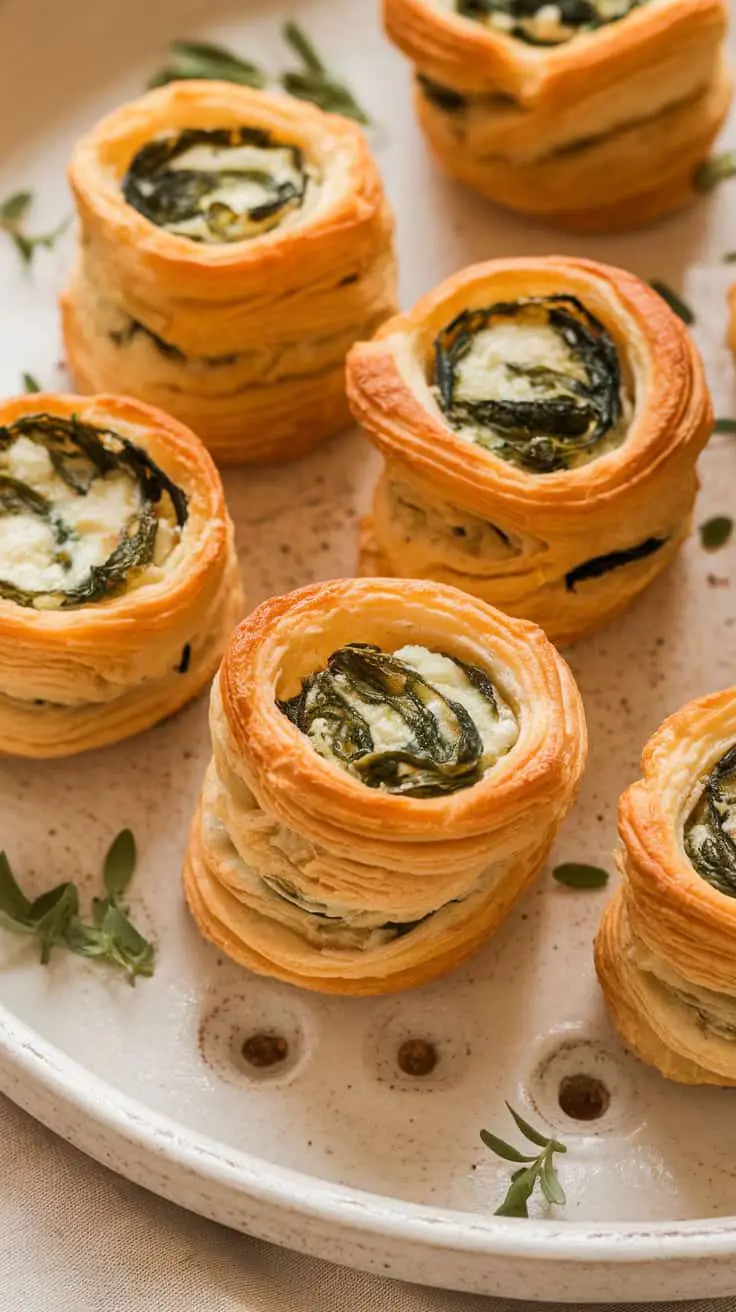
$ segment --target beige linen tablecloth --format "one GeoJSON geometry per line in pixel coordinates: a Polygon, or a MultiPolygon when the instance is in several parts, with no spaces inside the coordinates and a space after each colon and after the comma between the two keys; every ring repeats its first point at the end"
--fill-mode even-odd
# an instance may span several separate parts
{"type": "MultiPolygon", "coordinates": [[[[532,1305],[424,1289],[353,1272],[252,1240],[191,1215],[119,1178],[77,1152],[0,1097],[0,1312],[523,1312],[532,1305]]],[[[684,1312],[736,1312],[736,1297],[727,1300],[693,1302],[676,1305],[684,1312]]],[[[554,1312],[563,1312],[560,1304],[547,1306],[554,1312]]]]}

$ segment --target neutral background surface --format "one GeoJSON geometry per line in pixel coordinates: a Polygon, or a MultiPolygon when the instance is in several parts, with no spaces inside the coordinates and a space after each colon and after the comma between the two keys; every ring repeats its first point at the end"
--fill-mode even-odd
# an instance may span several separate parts
{"type": "MultiPolygon", "coordinates": [[[[242,1236],[188,1214],[125,1181],[79,1154],[4,1099],[0,1103],[0,1312],[442,1312],[523,1312],[532,1305],[430,1290],[379,1279],[291,1253],[242,1236]]],[[[684,1312],[734,1312],[736,1297],[677,1305],[684,1312]]],[[[571,1305],[553,1304],[550,1312],[572,1312],[571,1305]]]]}

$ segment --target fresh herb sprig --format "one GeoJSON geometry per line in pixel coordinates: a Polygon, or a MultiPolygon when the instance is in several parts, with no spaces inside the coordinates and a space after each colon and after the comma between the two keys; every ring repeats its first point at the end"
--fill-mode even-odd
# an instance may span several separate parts
{"type": "Polygon", "coordinates": [[[22,377],[24,389],[26,393],[40,393],[42,389],[40,384],[33,374],[27,372],[23,372],[22,377]]]}
{"type": "Polygon", "coordinates": [[[339,114],[350,118],[363,125],[370,125],[370,118],[358,103],[348,86],[329,71],[311,40],[300,26],[293,20],[284,25],[282,32],[283,39],[302,62],[303,68],[297,71],[288,71],[280,76],[280,83],[289,94],[315,104],[327,112],[339,114]]]}
{"type": "Polygon", "coordinates": [[[87,924],[80,918],[78,889],[71,881],[61,884],[32,901],[26,897],[15,879],[6,854],[0,851],[0,926],[11,932],[35,939],[39,947],[41,963],[47,964],[55,948],[65,948],[73,953],[104,962],[124,972],[132,985],[138,976],[150,977],[154,972],[155,948],[134,926],[129,918],[128,909],[121,901],[132,879],[136,862],[135,838],[128,828],[118,834],[107,853],[103,869],[103,880],[106,896],[94,898],[92,904],[92,924],[87,924]]]}
{"type": "Polygon", "coordinates": [[[712,156],[701,164],[696,171],[693,180],[695,190],[702,193],[709,193],[722,182],[736,176],[736,151],[731,150],[712,156]]]}
{"type": "Polygon", "coordinates": [[[505,1160],[522,1165],[513,1174],[504,1200],[496,1210],[495,1215],[522,1218],[528,1218],[528,1203],[538,1182],[547,1203],[558,1205],[565,1205],[566,1194],[557,1174],[554,1155],[567,1153],[567,1147],[554,1138],[548,1138],[531,1126],[507,1102],[506,1107],[524,1137],[542,1151],[536,1154],[524,1153],[486,1130],[480,1130],[481,1140],[490,1151],[505,1160]]]}
{"type": "Polygon", "coordinates": [[[327,67],[311,39],[299,24],[289,20],[282,29],[283,39],[300,61],[300,68],[283,72],[274,80],[265,70],[226,47],[218,44],[185,40],[173,40],[169,46],[167,63],[150,79],[149,87],[159,87],[175,80],[220,80],[262,89],[275,80],[291,95],[314,104],[326,111],[348,117],[363,125],[370,125],[370,119],[347,85],[327,67]]]}
{"type": "Polygon", "coordinates": [[[19,254],[24,267],[31,267],[37,248],[43,248],[51,250],[70,222],[68,218],[49,233],[32,235],[24,229],[33,200],[33,194],[29,191],[22,191],[13,194],[5,201],[0,204],[0,231],[5,232],[12,240],[19,254]]]}
{"type": "Polygon", "coordinates": [[[736,419],[725,417],[715,419],[713,433],[720,434],[736,435],[736,419]]]}
{"type": "Polygon", "coordinates": [[[220,80],[261,89],[267,85],[268,74],[252,62],[241,58],[227,47],[212,43],[183,40],[175,40],[170,43],[168,51],[168,62],[150,79],[149,88],[155,88],[177,80],[220,80]]]}

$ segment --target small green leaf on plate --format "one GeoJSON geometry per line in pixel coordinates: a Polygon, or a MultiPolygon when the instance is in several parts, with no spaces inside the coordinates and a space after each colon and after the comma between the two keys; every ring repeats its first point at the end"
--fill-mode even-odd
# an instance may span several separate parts
{"type": "Polygon", "coordinates": [[[722,548],[730,539],[733,529],[733,520],[728,516],[714,516],[700,525],[699,530],[702,545],[706,550],[713,551],[722,548]]]}
{"type": "Polygon", "coordinates": [[[650,285],[662,298],[686,325],[690,326],[695,323],[695,314],[686,302],[664,281],[657,279],[650,279],[650,285]]]}
{"type": "Polygon", "coordinates": [[[113,841],[106,855],[103,868],[103,881],[108,894],[112,898],[120,896],[126,889],[133,875],[136,862],[136,848],[134,836],[130,829],[126,828],[121,831],[113,841]]]}
{"type": "Polygon", "coordinates": [[[33,198],[32,193],[28,191],[13,193],[5,202],[0,204],[0,223],[9,226],[17,225],[25,216],[33,198]]]}
{"type": "Polygon", "coordinates": [[[711,191],[722,182],[736,175],[736,151],[730,150],[720,154],[712,156],[698,167],[694,175],[693,184],[697,191],[706,193],[711,191]]]}
{"type": "Polygon", "coordinates": [[[555,880],[559,883],[571,888],[582,889],[595,889],[604,887],[610,878],[607,871],[599,867],[582,863],[568,862],[556,866],[552,873],[555,880]]]}
{"type": "Polygon", "coordinates": [[[42,389],[36,378],[32,374],[25,372],[22,374],[24,389],[27,393],[40,393],[42,389]]]}
{"type": "Polygon", "coordinates": [[[723,434],[736,435],[736,419],[723,417],[715,420],[713,432],[723,434]]]}
{"type": "Polygon", "coordinates": [[[506,1160],[519,1163],[535,1161],[535,1156],[524,1154],[483,1128],[480,1132],[481,1140],[493,1153],[506,1160]]]}

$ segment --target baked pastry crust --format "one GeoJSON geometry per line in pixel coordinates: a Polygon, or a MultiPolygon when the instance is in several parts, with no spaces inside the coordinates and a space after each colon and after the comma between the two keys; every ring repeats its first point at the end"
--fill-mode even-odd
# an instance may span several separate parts
{"type": "Polygon", "coordinates": [[[596,942],[596,966],[614,1022],[628,1045],[669,1078],[686,1083],[736,1084],[736,967],[733,960],[736,931],[736,898],[720,891],[694,867],[686,848],[687,823],[714,768],[736,741],[736,688],[690,702],[665,721],[643,750],[641,779],[624,792],[619,807],[620,863],[624,882],[605,911],[596,942]]]}
{"type": "Polygon", "coordinates": [[[555,45],[533,45],[488,24],[462,16],[437,0],[384,0],[384,21],[389,36],[412,61],[418,74],[417,105],[420,122],[438,159],[448,172],[497,202],[574,230],[619,230],[639,226],[695,198],[693,176],[725,119],[733,89],[722,48],[729,13],[723,0],[646,0],[624,17],[555,45]]]}
{"type": "Polygon", "coordinates": [[[386,459],[370,518],[363,525],[361,564],[362,572],[432,578],[465,589],[508,612],[535,621],[557,642],[572,641],[624,609],[672,559],[687,533],[696,489],[695,460],[711,434],[713,417],[702,364],[686,330],[656,292],[627,272],[587,260],[550,257],[491,261],[462,271],[422,298],[412,310],[387,322],[371,342],[355,345],[348,359],[348,389],[353,413],[386,459]],[[520,468],[458,433],[449,423],[432,388],[432,350],[436,337],[461,314],[501,303],[558,295],[573,296],[602,324],[614,344],[631,409],[623,442],[580,466],[541,474],[520,468]],[[399,503],[411,504],[418,514],[408,522],[399,503]]]}
{"type": "Polygon", "coordinates": [[[356,124],[298,101],[222,82],[172,83],[112,112],[76,145],[69,172],[80,221],[79,254],[69,287],[60,301],[69,365],[80,390],[121,390],[166,409],[194,428],[220,462],[275,460],[296,457],[349,423],[344,390],[344,358],[351,343],[375,329],[395,308],[396,283],[392,216],[364,134],[356,124]],[[273,143],[298,147],[312,179],[302,206],[275,227],[244,240],[214,242],[193,240],[156,225],[126,201],[120,184],[136,153],[162,133],[199,129],[210,131],[244,126],[269,133],[273,143]]]}
{"type": "Polygon", "coordinates": [[[213,689],[211,719],[214,755],[191,832],[183,879],[191,910],[203,934],[247,967],[316,991],[374,995],[410,987],[442,974],[478,947],[496,928],[539,869],[576,792],[588,747],[581,699],[567,666],[537,627],[508,618],[458,591],[426,582],[385,580],[321,583],[264,603],[233,634],[213,689]],[[336,763],[323,758],[277,704],[346,642],[368,642],[392,652],[408,638],[485,669],[517,716],[520,733],[514,745],[474,784],[448,796],[412,797],[367,786],[336,763]],[[338,917],[348,936],[337,946],[321,937],[312,917],[292,905],[295,896],[338,917]],[[262,877],[291,889],[290,901],[273,894],[262,877]],[[352,939],[361,926],[375,927],[379,938],[352,939]],[[403,925],[408,929],[392,938],[382,932],[403,925]]]}
{"type": "Polygon", "coordinates": [[[38,609],[0,596],[0,752],[38,758],[70,755],[129,737],[169,716],[195,697],[211,681],[230,630],[242,613],[243,601],[230,521],[219,476],[209,455],[196,437],[179,422],[140,402],[113,396],[80,397],[47,393],[15,398],[0,406],[0,424],[8,427],[24,416],[51,415],[100,427],[126,438],[144,450],[187,498],[186,516],[177,544],[159,565],[152,563],[121,591],[68,608],[38,609]]]}

